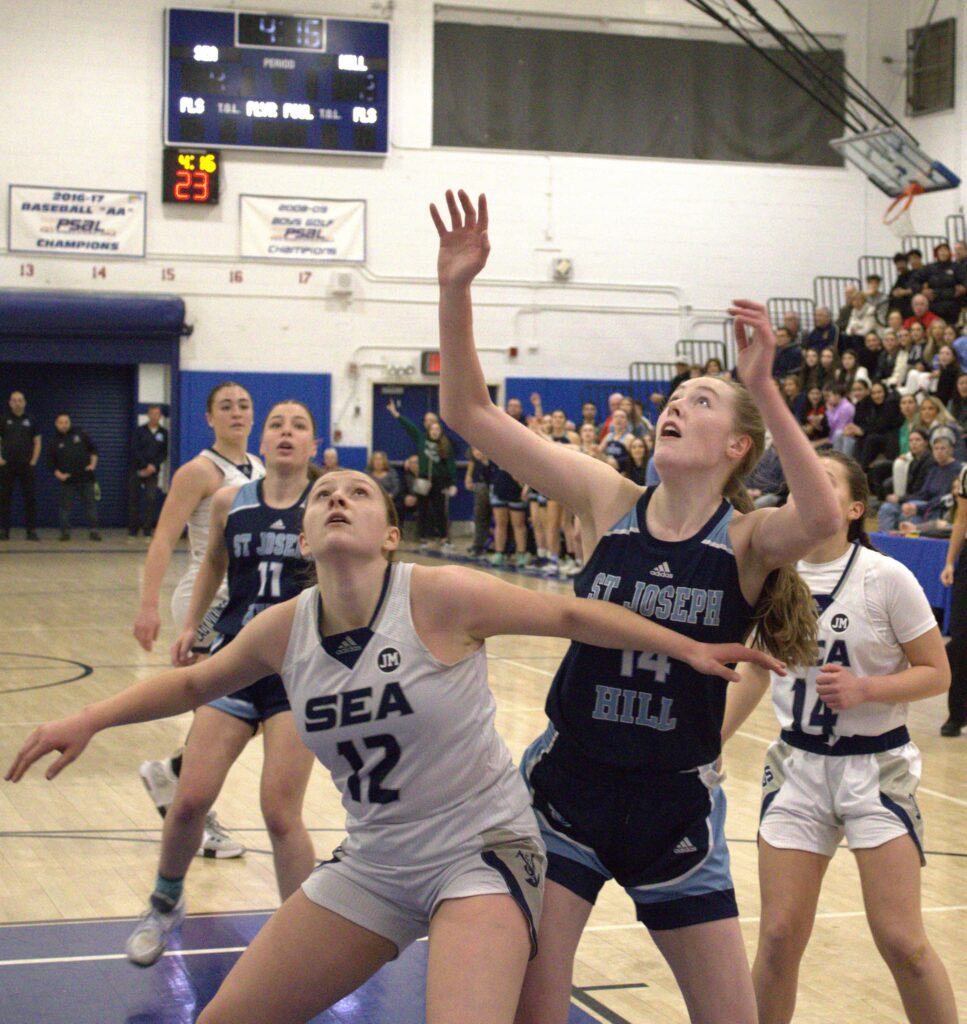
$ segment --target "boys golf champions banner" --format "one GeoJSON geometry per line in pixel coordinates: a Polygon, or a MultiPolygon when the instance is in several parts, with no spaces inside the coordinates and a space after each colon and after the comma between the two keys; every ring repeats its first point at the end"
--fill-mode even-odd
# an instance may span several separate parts
{"type": "Polygon", "coordinates": [[[364,262],[366,257],[366,204],[364,200],[338,200],[247,195],[243,193],[240,197],[240,254],[243,258],[276,259],[305,261],[364,262]]]}

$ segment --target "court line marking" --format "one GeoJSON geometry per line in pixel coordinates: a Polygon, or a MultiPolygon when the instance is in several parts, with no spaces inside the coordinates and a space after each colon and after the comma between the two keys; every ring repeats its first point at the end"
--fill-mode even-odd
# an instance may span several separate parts
{"type": "MultiPolygon", "coordinates": [[[[127,960],[126,954],[121,953],[101,954],[0,960],[0,967],[42,965],[122,960],[127,960]]],[[[210,955],[243,952],[247,946],[170,950],[163,953],[165,957],[210,955]]],[[[584,933],[599,933],[626,930],[639,929],[644,926],[639,922],[629,924],[589,926],[584,929],[584,933]]],[[[866,910],[845,912],[823,912],[815,914],[815,920],[827,920],[861,918],[866,918],[866,910]]],[[[922,913],[941,913],[967,911],[967,904],[938,907],[922,907],[922,913]]],[[[739,923],[757,923],[762,919],[758,916],[744,916],[738,918],[739,923]]]]}
{"type": "MultiPolygon", "coordinates": [[[[865,910],[846,912],[823,912],[815,914],[815,920],[825,920],[859,918],[867,917],[865,910]]],[[[644,927],[639,921],[630,924],[590,926],[585,927],[584,932],[605,932],[638,929],[644,927]]],[[[922,913],[941,913],[967,911],[967,904],[922,908],[922,913]]],[[[760,922],[761,916],[740,916],[737,920],[742,924],[760,922]]]]}

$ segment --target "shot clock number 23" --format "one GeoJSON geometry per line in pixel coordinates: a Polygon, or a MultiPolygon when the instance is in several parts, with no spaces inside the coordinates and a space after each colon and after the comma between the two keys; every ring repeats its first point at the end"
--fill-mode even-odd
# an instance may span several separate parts
{"type": "Polygon", "coordinates": [[[215,151],[190,151],[167,146],[164,151],[163,180],[163,202],[190,205],[213,205],[219,202],[219,153],[215,151]]]}

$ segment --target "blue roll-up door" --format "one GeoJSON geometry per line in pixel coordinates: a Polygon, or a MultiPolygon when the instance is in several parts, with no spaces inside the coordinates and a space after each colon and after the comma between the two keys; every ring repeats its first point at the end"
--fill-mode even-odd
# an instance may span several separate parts
{"type": "MultiPolygon", "coordinates": [[[[38,520],[41,527],[57,527],[59,484],[47,467],[46,459],[51,439],[55,432],[54,421],[59,412],[69,413],[73,425],[87,432],[98,447],[99,457],[96,474],[101,490],[99,509],[100,526],[121,527],[126,525],[126,493],[129,444],[135,421],[134,405],[137,367],[130,365],[119,366],[79,364],[1,363],[0,380],[4,405],[11,391],[20,389],[27,398],[27,410],[39,425],[43,439],[41,458],[36,470],[38,497],[38,520]]],[[[18,488],[13,511],[13,526],[23,525],[23,512],[18,488]]],[[[78,502],[73,513],[73,521],[78,528],[84,526],[83,511],[78,502]]]]}

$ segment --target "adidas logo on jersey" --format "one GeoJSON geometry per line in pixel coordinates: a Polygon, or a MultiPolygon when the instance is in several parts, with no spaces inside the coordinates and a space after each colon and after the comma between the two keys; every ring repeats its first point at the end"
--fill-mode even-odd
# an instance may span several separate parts
{"type": "Polygon", "coordinates": [[[274,530],[285,529],[285,525],[281,518],[271,524],[269,529],[274,530]]]}
{"type": "Polygon", "coordinates": [[[338,646],[334,653],[336,657],[339,657],[358,652],[362,649],[351,636],[346,636],[338,646]]]}
{"type": "Polygon", "coordinates": [[[674,847],[673,854],[688,854],[697,852],[696,848],[690,840],[686,836],[674,847]]]}
{"type": "Polygon", "coordinates": [[[668,579],[673,579],[673,574],[666,560],[651,570],[650,575],[668,579]]]}

